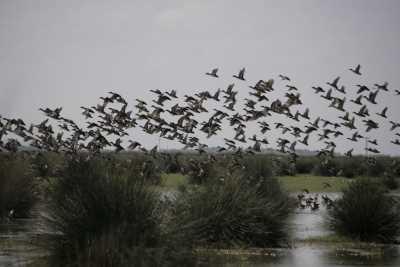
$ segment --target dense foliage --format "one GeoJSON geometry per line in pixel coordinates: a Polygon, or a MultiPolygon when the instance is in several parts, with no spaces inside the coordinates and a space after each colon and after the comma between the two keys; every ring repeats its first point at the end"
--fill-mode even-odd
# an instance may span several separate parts
{"type": "Polygon", "coordinates": [[[0,218],[8,217],[9,218],[27,217],[31,209],[38,199],[37,192],[37,187],[34,178],[30,162],[25,158],[15,155],[4,155],[0,155],[0,218]]]}
{"type": "Polygon", "coordinates": [[[333,229],[342,234],[365,241],[369,241],[392,242],[400,233],[400,207],[397,201],[391,196],[387,195],[381,185],[374,180],[365,178],[359,179],[351,184],[348,188],[344,190],[342,198],[336,201],[329,213],[330,217],[330,225],[333,229]]]}
{"type": "Polygon", "coordinates": [[[287,220],[292,210],[291,202],[286,194],[281,191],[278,183],[271,178],[265,179],[256,184],[251,184],[245,179],[234,177],[229,177],[217,182],[205,184],[201,187],[196,186],[187,188],[180,193],[174,203],[170,228],[174,235],[178,235],[198,246],[228,247],[238,245],[264,247],[282,245],[288,238],[287,220]]]}
{"type": "Polygon", "coordinates": [[[120,162],[95,159],[88,160],[76,159],[69,162],[61,177],[54,184],[51,194],[49,223],[53,230],[59,233],[55,239],[54,247],[57,255],[84,264],[100,264],[95,266],[117,266],[125,260],[131,251],[136,248],[145,247],[149,248],[157,247],[160,237],[160,213],[158,209],[160,196],[150,188],[143,174],[138,172],[130,165],[123,166],[120,162]]]}

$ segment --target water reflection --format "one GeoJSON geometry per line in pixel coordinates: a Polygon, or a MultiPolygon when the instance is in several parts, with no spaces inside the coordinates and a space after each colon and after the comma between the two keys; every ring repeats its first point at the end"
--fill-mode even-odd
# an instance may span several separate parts
{"type": "Polygon", "coordinates": [[[260,267],[266,267],[270,266],[279,267],[289,266],[326,267],[334,267],[339,266],[344,267],[367,266],[400,266],[399,251],[399,247],[390,246],[385,248],[355,249],[340,249],[332,247],[321,247],[304,246],[292,249],[282,252],[278,252],[272,257],[269,255],[264,255],[245,257],[247,256],[210,256],[207,262],[204,259],[200,266],[223,267],[249,266],[260,267]]]}

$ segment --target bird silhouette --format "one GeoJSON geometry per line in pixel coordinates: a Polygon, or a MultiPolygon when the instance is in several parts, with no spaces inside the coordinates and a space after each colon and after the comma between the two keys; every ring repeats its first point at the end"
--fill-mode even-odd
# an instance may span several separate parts
{"type": "Polygon", "coordinates": [[[233,77],[237,78],[237,79],[245,81],[244,75],[245,73],[245,68],[243,68],[239,71],[238,75],[233,75],[233,77]]]}
{"type": "Polygon", "coordinates": [[[386,111],[387,113],[388,107],[386,107],[379,113],[375,113],[378,115],[384,118],[387,118],[386,111]]]}
{"type": "Polygon", "coordinates": [[[291,79],[287,76],[281,74],[280,73],[279,78],[281,78],[281,80],[286,81],[284,80],[288,81],[291,81],[291,79]]]}
{"type": "Polygon", "coordinates": [[[338,83],[340,79],[340,77],[336,77],[333,81],[334,82],[328,82],[326,83],[336,89],[338,89],[338,83]]]}
{"type": "Polygon", "coordinates": [[[361,67],[359,63],[354,69],[350,68],[348,69],[351,71],[355,74],[357,75],[361,75],[360,69],[361,67]]]}
{"type": "Polygon", "coordinates": [[[387,89],[388,85],[388,82],[384,82],[384,83],[380,85],[380,84],[375,83],[374,85],[376,86],[378,90],[389,91],[388,87],[387,89]]]}
{"type": "Polygon", "coordinates": [[[325,91],[322,87],[318,86],[316,87],[312,87],[312,90],[313,88],[316,94],[317,94],[325,92],[325,91]]]}
{"type": "Polygon", "coordinates": [[[217,78],[219,77],[217,73],[218,72],[218,68],[213,68],[211,72],[207,72],[206,75],[207,75],[217,78]]]}

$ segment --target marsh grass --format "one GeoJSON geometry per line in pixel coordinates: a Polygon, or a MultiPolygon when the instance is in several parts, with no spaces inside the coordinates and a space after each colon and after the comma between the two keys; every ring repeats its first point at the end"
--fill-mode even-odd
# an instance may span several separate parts
{"type": "Polygon", "coordinates": [[[98,159],[92,159],[88,161],[81,159],[76,159],[69,162],[62,175],[55,182],[52,188],[48,222],[50,227],[57,233],[49,245],[58,261],[75,263],[79,266],[123,266],[130,263],[132,253],[142,248],[147,251],[159,247],[161,234],[160,227],[161,215],[158,207],[160,199],[159,195],[151,189],[150,182],[137,172],[129,167],[123,167],[117,162],[98,159]]]}
{"type": "Polygon", "coordinates": [[[235,177],[229,177],[222,181],[207,183],[202,186],[188,186],[178,196],[173,206],[169,227],[171,234],[182,240],[186,240],[186,246],[226,248],[224,247],[242,247],[251,246],[262,247],[283,245],[287,240],[287,224],[292,208],[289,198],[280,190],[278,183],[272,182],[262,183],[258,186],[249,183],[246,179],[235,177]],[[266,186],[267,190],[262,186],[266,186]]]}
{"type": "Polygon", "coordinates": [[[397,238],[400,233],[400,214],[399,203],[393,197],[386,194],[386,190],[374,179],[367,178],[358,179],[349,185],[349,187],[343,190],[343,197],[335,202],[333,207],[329,212],[329,224],[337,233],[363,241],[392,242],[397,238]]]}

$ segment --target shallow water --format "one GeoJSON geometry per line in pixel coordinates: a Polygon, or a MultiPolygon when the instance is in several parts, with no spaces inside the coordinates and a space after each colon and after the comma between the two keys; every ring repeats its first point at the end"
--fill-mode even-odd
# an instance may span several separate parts
{"type": "Polygon", "coordinates": [[[339,266],[344,267],[367,266],[400,266],[400,260],[399,255],[400,251],[398,247],[389,247],[376,249],[350,250],[345,250],[337,248],[322,246],[317,247],[311,246],[303,246],[287,250],[270,250],[269,255],[261,256],[253,256],[229,257],[221,256],[210,259],[204,266],[219,266],[223,267],[244,266],[264,267],[271,266],[279,267],[288,266],[327,267],[334,267],[339,266]]]}
{"type": "Polygon", "coordinates": [[[40,207],[36,207],[32,213],[32,218],[28,219],[19,219],[8,221],[4,221],[0,222],[0,266],[24,266],[36,258],[46,255],[47,253],[37,246],[36,240],[38,236],[45,233],[42,220],[40,220],[40,207]]]}
{"type": "MultiPolygon", "coordinates": [[[[199,266],[254,266],[258,267],[271,266],[300,266],[317,267],[322,266],[329,267],[340,266],[344,267],[363,266],[400,266],[400,246],[375,247],[371,247],[360,249],[343,249],[335,245],[312,244],[299,242],[297,246],[290,249],[273,249],[263,250],[263,254],[257,253],[246,252],[236,256],[230,255],[200,257],[199,266]]],[[[0,223],[0,266],[14,267],[15,266],[25,266],[29,263],[37,259],[47,255],[47,252],[37,246],[35,241],[40,235],[45,234],[43,223],[40,219],[40,207],[34,210],[32,219],[24,220],[14,220],[10,222],[4,221],[0,223]]],[[[324,226],[324,217],[328,213],[322,204],[320,209],[316,211],[297,209],[292,219],[292,231],[293,239],[300,240],[328,235],[333,233],[324,226]]],[[[330,198],[337,198],[338,194],[328,194],[330,198]]]]}
{"type": "MultiPolygon", "coordinates": [[[[327,215],[327,210],[325,206],[321,204],[319,209],[315,211],[311,211],[309,208],[305,209],[301,209],[299,208],[295,211],[295,215],[292,220],[292,235],[294,239],[299,240],[306,239],[316,237],[321,237],[329,235],[333,233],[326,226],[324,222],[327,215]]],[[[325,193],[329,198],[334,200],[338,198],[340,194],[334,193],[325,193]]],[[[316,194],[310,194],[313,198],[316,194]]],[[[319,200],[321,203],[321,198],[319,193],[319,200]]]]}

